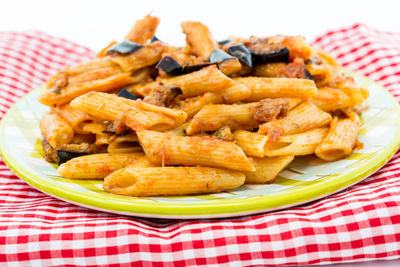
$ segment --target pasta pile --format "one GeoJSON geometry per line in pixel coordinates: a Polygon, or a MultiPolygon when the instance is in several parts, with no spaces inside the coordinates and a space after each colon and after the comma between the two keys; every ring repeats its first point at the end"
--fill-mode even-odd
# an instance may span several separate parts
{"type": "Polygon", "coordinates": [[[42,142],[45,160],[59,164],[58,173],[65,177],[75,179],[104,179],[104,191],[130,196],[182,195],[217,192],[231,190],[246,183],[261,184],[269,183],[297,156],[314,154],[325,161],[334,161],[351,154],[356,145],[360,122],[361,104],[368,98],[368,91],[358,86],[352,78],[341,74],[334,58],[306,43],[303,37],[278,35],[264,38],[255,37],[243,38],[232,37],[220,42],[214,40],[207,26],[199,22],[187,21],[180,24],[187,40],[185,47],[175,47],[160,41],[154,35],[159,22],[158,18],[149,15],[137,22],[122,42],[113,42],[105,48],[91,61],[70,67],[50,77],[45,86],[47,90],[39,96],[39,101],[51,109],[41,117],[40,126],[44,138],[42,142]]]}

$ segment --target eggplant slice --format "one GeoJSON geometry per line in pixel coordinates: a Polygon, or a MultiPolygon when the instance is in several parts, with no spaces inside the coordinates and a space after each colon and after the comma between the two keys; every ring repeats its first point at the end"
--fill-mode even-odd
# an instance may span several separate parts
{"type": "Polygon", "coordinates": [[[241,61],[247,65],[247,66],[251,67],[253,66],[252,61],[252,55],[249,49],[247,49],[242,43],[238,43],[236,44],[231,46],[227,49],[230,54],[236,57],[241,61]]]}
{"type": "Polygon", "coordinates": [[[172,76],[175,76],[184,74],[184,72],[183,68],[174,58],[167,56],[165,56],[157,63],[156,68],[159,69],[172,76]]]}
{"type": "Polygon", "coordinates": [[[130,92],[124,88],[124,89],[121,90],[118,94],[119,97],[123,97],[131,100],[135,100],[139,98],[138,97],[130,92]]]}
{"type": "Polygon", "coordinates": [[[115,55],[115,54],[119,55],[123,55],[132,53],[142,48],[144,46],[136,43],[126,39],[114,45],[107,50],[106,54],[109,55],[115,55]]]}
{"type": "Polygon", "coordinates": [[[221,46],[224,46],[225,45],[233,42],[233,40],[229,39],[224,39],[226,40],[222,40],[217,43],[221,46]]]}
{"type": "Polygon", "coordinates": [[[86,152],[73,151],[63,150],[57,150],[58,164],[61,164],[66,162],[73,158],[85,155],[88,155],[88,153],[86,152]]]}
{"type": "Polygon", "coordinates": [[[267,52],[254,50],[251,50],[253,62],[255,64],[272,63],[279,62],[283,62],[287,63],[289,60],[289,49],[285,47],[283,47],[276,50],[272,50],[267,52]]]}
{"type": "Polygon", "coordinates": [[[232,56],[224,51],[220,49],[215,49],[208,60],[212,63],[220,63],[227,60],[236,58],[232,56]]]}

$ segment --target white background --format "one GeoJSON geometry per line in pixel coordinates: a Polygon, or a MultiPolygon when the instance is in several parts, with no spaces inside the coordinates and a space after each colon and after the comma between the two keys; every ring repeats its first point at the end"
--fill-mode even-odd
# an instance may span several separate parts
{"type": "Polygon", "coordinates": [[[161,18],[161,24],[156,34],[163,40],[172,44],[182,44],[184,40],[179,24],[182,20],[199,20],[207,24],[217,39],[222,39],[231,35],[246,36],[252,34],[262,36],[278,33],[287,34],[300,34],[306,36],[308,40],[328,30],[358,22],[364,23],[379,30],[400,32],[400,1],[379,0],[375,1],[337,0],[333,1],[317,0],[298,0],[294,1],[284,0],[263,1],[237,0],[226,1],[210,0],[183,1],[167,0],[163,1],[145,0],[136,1],[108,0],[87,1],[83,0],[54,1],[46,0],[25,1],[19,0],[0,0],[0,31],[36,29],[58,36],[63,37],[97,51],[113,40],[119,41],[123,38],[135,21],[150,12],[161,18]]]}
{"type": "MultiPolygon", "coordinates": [[[[377,30],[400,32],[400,1],[381,0],[377,1],[336,0],[332,1],[318,0],[281,0],[265,1],[233,0],[227,1],[209,0],[183,1],[167,0],[163,1],[147,0],[134,1],[112,0],[87,1],[83,0],[54,1],[46,0],[25,1],[19,0],[0,0],[0,31],[22,30],[35,29],[68,39],[97,51],[104,47],[112,40],[122,40],[136,20],[151,12],[154,16],[159,16],[161,20],[157,35],[160,39],[172,44],[184,44],[184,39],[179,24],[183,20],[199,20],[208,25],[216,39],[223,39],[231,35],[243,36],[254,35],[264,36],[278,33],[285,34],[298,34],[306,36],[309,41],[328,30],[357,23],[364,23],[377,30]]],[[[384,266],[400,266],[400,261],[372,262],[350,265],[363,267],[384,266]]],[[[344,264],[338,266],[345,267],[350,264],[344,264]]]]}

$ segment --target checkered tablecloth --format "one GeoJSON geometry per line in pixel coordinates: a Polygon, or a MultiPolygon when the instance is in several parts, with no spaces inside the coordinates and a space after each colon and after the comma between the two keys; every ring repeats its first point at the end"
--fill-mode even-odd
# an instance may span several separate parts
{"type": "MultiPolygon", "coordinates": [[[[47,266],[70,265],[86,266],[130,264],[149,266],[217,265],[222,264],[235,266],[274,265],[298,265],[366,261],[378,259],[387,260],[400,258],[400,156],[398,152],[390,162],[368,179],[342,192],[321,200],[302,206],[266,214],[234,218],[207,220],[152,220],[107,214],[69,204],[37,191],[18,178],[0,160],[0,262],[11,265],[36,266],[40,264],[47,266]]],[[[44,82],[50,75],[67,66],[90,59],[95,54],[88,49],[65,40],[35,31],[17,33],[7,32],[0,33],[0,118],[23,95],[44,82]]],[[[346,67],[368,76],[388,89],[400,101],[400,34],[380,32],[363,25],[357,24],[350,27],[330,31],[315,40],[314,44],[333,54],[346,67]]]]}

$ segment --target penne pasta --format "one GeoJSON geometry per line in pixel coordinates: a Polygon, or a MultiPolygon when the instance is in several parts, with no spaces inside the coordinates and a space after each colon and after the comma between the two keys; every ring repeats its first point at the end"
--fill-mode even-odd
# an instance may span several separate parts
{"type": "Polygon", "coordinates": [[[71,101],[71,106],[89,114],[99,119],[114,121],[120,119],[124,116],[124,121],[128,127],[134,130],[144,129],[167,130],[172,129],[182,124],[186,119],[187,115],[182,111],[153,105],[137,100],[135,101],[114,95],[94,92],[90,92],[71,101]]]}
{"type": "Polygon", "coordinates": [[[57,170],[59,174],[67,178],[76,179],[102,179],[110,174],[131,164],[144,158],[145,158],[144,153],[119,153],[115,154],[109,153],[102,153],[100,154],[95,154],[77,157],[70,160],[65,163],[61,164],[57,170]]]}
{"type": "Polygon", "coordinates": [[[140,145],[139,144],[137,135],[135,133],[131,133],[124,136],[118,136],[111,142],[109,144],[107,151],[110,153],[129,153],[142,151],[142,149],[140,145]]]}
{"type": "MultiPolygon", "coordinates": [[[[182,95],[186,97],[194,96],[203,94],[209,92],[219,92],[226,88],[234,85],[233,81],[218,70],[215,65],[211,65],[200,70],[188,74],[162,79],[159,81],[163,84],[169,86],[174,86],[179,87],[182,91],[182,95]]],[[[158,86],[158,82],[148,83],[150,84],[139,85],[134,88],[134,91],[136,95],[144,96],[149,94],[154,87],[158,86]]]]}
{"type": "Polygon", "coordinates": [[[238,146],[231,142],[224,141],[207,136],[200,136],[186,137],[167,134],[153,131],[144,130],[137,132],[140,144],[141,144],[146,155],[151,162],[164,165],[178,165],[195,166],[199,165],[203,166],[218,167],[235,170],[244,171],[248,170],[250,171],[254,170],[254,166],[244,153],[238,146]]]}
{"type": "Polygon", "coordinates": [[[243,84],[251,90],[251,96],[245,100],[248,102],[257,101],[267,98],[290,97],[301,98],[305,99],[316,95],[318,90],[315,84],[312,80],[292,78],[274,78],[252,77],[241,77],[239,78],[235,78],[233,79],[236,83],[243,84]]]}
{"type": "Polygon", "coordinates": [[[318,145],[319,145],[328,133],[328,128],[324,127],[325,128],[318,128],[314,129],[298,134],[287,136],[281,136],[277,141],[268,143],[265,147],[265,155],[269,157],[292,155],[297,156],[313,154],[318,145]]]}
{"type": "Polygon", "coordinates": [[[187,114],[187,118],[190,119],[202,109],[205,105],[209,104],[213,104],[222,103],[223,99],[222,95],[214,93],[205,93],[204,95],[200,96],[193,97],[187,98],[176,103],[175,108],[183,111],[187,114]]]}
{"type": "Polygon", "coordinates": [[[57,148],[62,145],[67,144],[72,141],[74,134],[73,129],[59,116],[55,112],[49,111],[43,115],[40,121],[40,127],[42,135],[53,148],[57,148]]]}
{"type": "Polygon", "coordinates": [[[68,85],[60,90],[48,90],[41,94],[38,99],[41,103],[45,105],[52,106],[61,105],[69,102],[75,98],[84,94],[88,92],[93,91],[104,92],[116,89],[135,82],[135,79],[132,78],[129,73],[122,73],[104,79],[86,82],[68,85]]]}
{"type": "Polygon", "coordinates": [[[127,39],[131,41],[139,44],[143,44],[152,37],[153,37],[158,26],[159,22],[159,18],[150,16],[151,15],[147,15],[147,16],[140,20],[137,20],[135,24],[131,29],[129,33],[126,35],[125,39],[127,39]]]}
{"type": "Polygon", "coordinates": [[[260,184],[271,183],[276,177],[289,163],[293,161],[295,155],[287,155],[283,156],[271,157],[257,158],[253,158],[253,161],[256,168],[255,172],[243,172],[246,176],[245,184],[260,184]]]}
{"type": "Polygon", "coordinates": [[[360,121],[358,115],[355,113],[350,113],[348,118],[344,119],[340,119],[336,116],[332,121],[329,130],[329,132],[323,141],[319,145],[315,151],[315,154],[322,159],[328,161],[332,161],[337,160],[351,154],[356,143],[358,133],[360,125],[360,121]]]}
{"type": "Polygon", "coordinates": [[[62,118],[73,128],[74,132],[82,134],[86,134],[91,132],[83,129],[84,124],[89,122],[93,122],[95,119],[89,115],[79,110],[72,108],[69,104],[65,104],[65,105],[53,108],[53,112],[60,116],[62,118]]]}
{"type": "Polygon", "coordinates": [[[279,136],[288,135],[299,133],[306,131],[310,129],[316,128],[328,125],[333,117],[329,113],[325,112],[318,108],[314,105],[308,102],[304,102],[289,112],[287,116],[277,120],[273,120],[260,125],[258,133],[269,135],[270,141],[275,141],[279,136]]]}
{"type": "Polygon", "coordinates": [[[161,56],[164,50],[164,45],[160,42],[154,42],[154,43],[143,45],[145,46],[132,53],[125,55],[112,55],[111,59],[114,63],[118,64],[124,72],[132,72],[140,69],[154,64],[158,62],[161,58],[161,56]]]}
{"type": "Polygon", "coordinates": [[[235,142],[244,152],[247,156],[260,157],[264,157],[265,155],[265,148],[267,144],[268,140],[268,136],[256,133],[243,130],[238,130],[233,133],[235,142]]]}
{"type": "Polygon", "coordinates": [[[354,106],[354,104],[350,97],[345,93],[341,90],[332,88],[324,87],[323,88],[319,88],[318,92],[314,97],[310,99],[311,103],[312,103],[322,110],[327,111],[332,111],[340,109],[342,109],[354,106]]]}
{"type": "Polygon", "coordinates": [[[242,129],[251,130],[258,127],[259,122],[253,118],[254,111],[258,103],[248,103],[250,104],[232,105],[219,105],[209,104],[203,107],[193,118],[190,122],[186,131],[188,135],[191,135],[201,131],[214,131],[225,125],[230,127],[233,130],[242,129]]]}
{"type": "Polygon", "coordinates": [[[105,191],[117,194],[129,196],[142,196],[177,195],[185,195],[205,193],[213,193],[230,190],[238,187],[244,184],[245,180],[245,175],[240,172],[215,168],[201,167],[163,167],[137,168],[129,166],[125,168],[113,173],[106,177],[103,187],[105,191]]]}
{"type": "Polygon", "coordinates": [[[203,24],[199,22],[190,21],[186,21],[181,23],[181,27],[184,34],[186,34],[186,38],[187,48],[190,52],[190,53],[202,58],[205,60],[208,60],[213,51],[217,48],[217,44],[213,39],[208,27],[203,24]]]}

